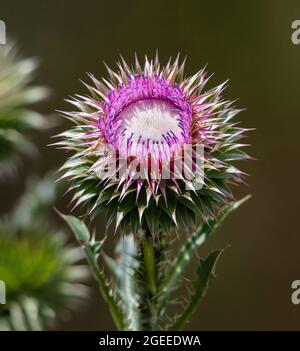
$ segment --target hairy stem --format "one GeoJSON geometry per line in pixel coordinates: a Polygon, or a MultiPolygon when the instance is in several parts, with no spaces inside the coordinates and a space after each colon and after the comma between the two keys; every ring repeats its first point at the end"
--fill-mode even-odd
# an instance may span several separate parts
{"type": "Polygon", "coordinates": [[[150,239],[145,239],[143,242],[143,250],[144,262],[146,283],[148,292],[152,295],[155,295],[157,287],[156,284],[155,260],[155,256],[154,252],[153,241],[150,239]]]}
{"type": "Polygon", "coordinates": [[[140,309],[142,324],[142,330],[158,330],[157,295],[156,296],[158,280],[158,265],[160,254],[160,246],[155,236],[153,237],[147,228],[144,232],[143,237],[140,243],[140,258],[141,262],[138,280],[141,286],[140,293],[140,309]]]}

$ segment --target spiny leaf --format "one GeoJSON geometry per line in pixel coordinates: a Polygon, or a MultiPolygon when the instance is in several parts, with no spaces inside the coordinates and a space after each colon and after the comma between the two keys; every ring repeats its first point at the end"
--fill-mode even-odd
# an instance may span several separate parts
{"type": "Polygon", "coordinates": [[[224,207],[217,217],[218,218],[211,218],[207,223],[203,223],[191,236],[182,247],[179,253],[173,261],[169,272],[165,280],[160,283],[158,290],[158,303],[159,313],[162,313],[166,305],[168,299],[170,295],[178,286],[178,282],[180,281],[182,274],[186,268],[192,257],[197,250],[206,240],[209,237],[216,231],[228,215],[236,209],[243,203],[248,200],[250,196],[246,196],[246,197],[236,202],[231,203],[224,207]]]}
{"type": "Polygon", "coordinates": [[[76,238],[79,242],[85,243],[89,242],[90,238],[90,233],[87,227],[84,222],[73,216],[69,215],[65,215],[59,212],[58,211],[59,214],[66,222],[70,227],[74,234],[76,238]]]}
{"type": "Polygon", "coordinates": [[[60,214],[66,221],[69,225],[78,241],[82,244],[88,262],[91,268],[93,275],[97,282],[101,293],[106,303],[108,304],[112,317],[114,320],[118,329],[123,330],[124,326],[123,315],[118,305],[118,302],[116,296],[111,288],[104,275],[103,271],[100,270],[98,263],[98,258],[102,248],[104,241],[100,242],[93,239],[91,237],[89,230],[84,223],[84,222],[73,216],[68,216],[60,214]]]}
{"type": "Polygon", "coordinates": [[[179,316],[169,330],[175,331],[176,330],[181,330],[189,320],[196,309],[199,303],[204,296],[208,287],[209,280],[214,276],[214,272],[217,261],[221,254],[222,254],[223,250],[216,250],[209,255],[205,260],[201,259],[201,260],[198,266],[197,273],[197,278],[193,285],[194,285],[194,293],[189,297],[188,301],[189,301],[184,311],[181,316],[179,316]]]}

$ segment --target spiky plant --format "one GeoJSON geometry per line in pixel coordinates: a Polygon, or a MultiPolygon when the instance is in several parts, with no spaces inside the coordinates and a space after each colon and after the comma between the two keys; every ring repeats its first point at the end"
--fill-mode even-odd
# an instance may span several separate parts
{"type": "MultiPolygon", "coordinates": [[[[109,78],[100,81],[90,74],[93,85],[87,85],[89,96],[76,95],[70,102],[77,110],[61,113],[76,125],[62,134],[58,146],[74,152],[62,167],[64,173],[62,177],[70,180],[74,196],[75,206],[84,205],[88,215],[93,217],[105,212],[107,226],[114,222],[116,230],[120,228],[122,234],[134,233],[137,267],[131,267],[135,274],[122,274],[120,279],[135,279],[135,284],[130,284],[133,297],[137,297],[129,315],[123,300],[124,291],[120,292],[120,287],[129,286],[119,282],[120,277],[119,271],[109,259],[109,264],[116,276],[115,289],[110,293],[104,277],[97,269],[97,258],[99,254],[93,251],[95,242],[84,225],[77,223],[85,233],[82,244],[90,253],[89,261],[92,265],[102,292],[110,306],[117,326],[122,329],[154,329],[166,328],[167,322],[165,309],[171,293],[177,287],[183,272],[193,253],[216,228],[225,216],[240,204],[234,200],[230,185],[242,182],[243,174],[235,165],[235,161],[250,158],[242,149],[245,145],[240,141],[245,131],[233,119],[239,111],[222,98],[224,83],[205,92],[205,86],[208,80],[204,68],[188,79],[184,75],[184,63],[179,63],[179,57],[162,68],[157,57],[152,61],[146,57],[143,67],[137,60],[131,68],[122,58],[116,73],[108,67],[109,78]],[[184,230],[191,234],[171,264],[166,257],[166,243],[171,243],[174,230],[177,234],[184,230]],[[121,309],[116,308],[121,300],[121,309]],[[195,230],[197,222],[201,226],[195,230]],[[138,315],[138,321],[132,317],[138,315]]],[[[179,320],[174,321],[174,328],[181,328],[188,319],[203,295],[220,251],[216,251],[199,265],[197,282],[194,287],[195,293],[179,320]]],[[[80,228],[73,225],[77,237],[81,239],[80,228]]],[[[67,221],[76,222],[73,217],[66,217],[67,221]]]]}
{"type": "Polygon", "coordinates": [[[0,330],[39,330],[47,328],[57,315],[58,310],[69,308],[78,300],[86,296],[87,288],[83,283],[88,273],[85,266],[76,264],[82,257],[82,251],[67,244],[65,235],[61,229],[53,228],[48,221],[49,210],[54,200],[55,190],[53,179],[47,178],[30,183],[26,192],[22,197],[12,213],[0,219],[0,279],[6,286],[6,304],[0,304],[0,330]]]}
{"type": "Polygon", "coordinates": [[[43,87],[30,85],[37,65],[36,61],[32,59],[18,59],[15,46],[8,44],[4,45],[0,45],[0,177],[6,176],[15,171],[18,164],[20,155],[31,155],[37,151],[27,135],[30,130],[40,130],[46,126],[46,119],[38,113],[28,108],[28,106],[43,99],[47,94],[47,90],[43,87]]]}

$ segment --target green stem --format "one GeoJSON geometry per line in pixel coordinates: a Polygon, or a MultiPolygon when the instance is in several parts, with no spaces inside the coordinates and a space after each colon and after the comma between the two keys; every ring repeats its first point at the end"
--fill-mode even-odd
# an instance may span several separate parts
{"type": "Polygon", "coordinates": [[[146,278],[147,289],[150,294],[153,295],[155,294],[157,289],[156,282],[155,261],[153,242],[151,239],[145,239],[143,242],[143,247],[144,263],[146,278]]]}
{"type": "Polygon", "coordinates": [[[123,318],[121,313],[114,298],[111,293],[109,288],[101,272],[95,259],[95,256],[93,250],[87,243],[84,247],[84,251],[88,262],[91,268],[93,275],[97,282],[101,293],[105,302],[108,304],[110,312],[118,330],[123,330],[124,328],[123,318]]]}
{"type": "Polygon", "coordinates": [[[139,278],[142,290],[140,296],[140,309],[142,324],[142,330],[158,330],[157,295],[157,281],[158,283],[157,274],[158,274],[157,263],[159,256],[159,245],[160,244],[156,243],[155,237],[152,237],[150,231],[146,228],[144,231],[144,235],[140,243],[141,263],[142,271],[141,269],[139,278]]]}

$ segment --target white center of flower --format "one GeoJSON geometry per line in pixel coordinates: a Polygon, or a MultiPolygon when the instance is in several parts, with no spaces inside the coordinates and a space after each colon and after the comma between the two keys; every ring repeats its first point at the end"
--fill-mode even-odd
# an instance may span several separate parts
{"type": "Polygon", "coordinates": [[[123,137],[133,143],[164,143],[169,140],[173,143],[182,139],[181,131],[182,131],[179,125],[180,117],[179,113],[173,108],[171,104],[160,100],[142,100],[132,104],[122,111],[120,115],[122,122],[122,127],[124,131],[123,137]]]}

